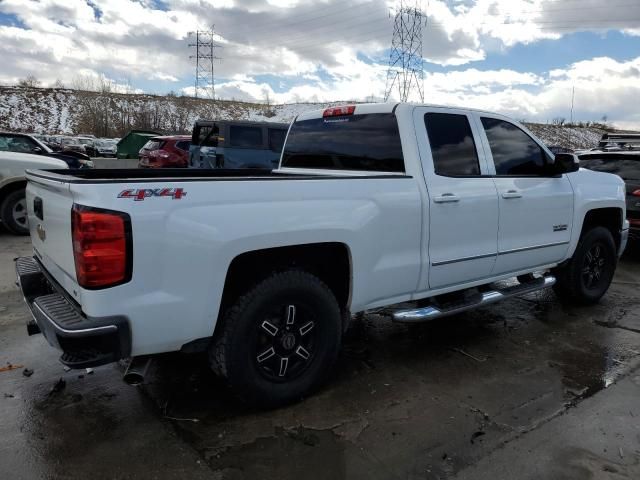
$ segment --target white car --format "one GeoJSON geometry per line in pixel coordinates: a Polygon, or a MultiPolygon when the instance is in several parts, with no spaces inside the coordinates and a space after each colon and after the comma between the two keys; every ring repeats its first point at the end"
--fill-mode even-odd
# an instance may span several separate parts
{"type": "Polygon", "coordinates": [[[98,156],[107,157],[115,157],[117,152],[117,141],[109,139],[100,139],[95,142],[96,145],[95,148],[97,150],[98,156]]]}
{"type": "Polygon", "coordinates": [[[25,192],[26,182],[25,169],[67,169],[68,165],[65,161],[40,155],[5,151],[0,151],[0,219],[5,227],[14,234],[25,235],[29,234],[25,192]]]}
{"type": "Polygon", "coordinates": [[[33,171],[28,174],[27,202],[35,256],[17,259],[18,278],[35,320],[29,327],[31,332],[43,331],[50,344],[62,350],[62,363],[75,368],[98,365],[133,356],[134,371],[142,358],[162,352],[208,350],[211,365],[247,403],[275,406],[302,398],[326,379],[338,357],[343,332],[352,314],[378,308],[397,322],[422,322],[554,285],[559,296],[584,304],[596,302],[606,293],[627,240],[624,182],[614,175],[579,169],[575,155],[553,154],[522,125],[504,116],[482,111],[410,104],[360,104],[305,112],[290,125],[278,170],[190,170],[165,172],[152,170],[77,171],[72,174],[33,171]]]}

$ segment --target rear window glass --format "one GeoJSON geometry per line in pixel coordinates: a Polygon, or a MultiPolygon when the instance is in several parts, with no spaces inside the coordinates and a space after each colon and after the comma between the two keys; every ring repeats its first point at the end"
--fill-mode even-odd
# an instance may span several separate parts
{"type": "Polygon", "coordinates": [[[585,168],[597,171],[615,174],[624,179],[629,179],[640,180],[640,151],[637,155],[621,154],[592,154],[579,156],[581,166],[585,168]]]}
{"type": "Polygon", "coordinates": [[[230,144],[232,147],[249,148],[262,148],[262,129],[259,127],[233,126],[230,126],[230,144]]]}
{"type": "Polygon", "coordinates": [[[480,167],[471,129],[466,115],[441,113],[427,113],[424,118],[432,153],[435,171],[436,175],[451,176],[480,175],[480,167]]]}
{"type": "Polygon", "coordinates": [[[291,126],[283,154],[282,166],[293,168],[311,168],[364,171],[404,172],[404,163],[397,121],[393,113],[385,113],[323,118],[299,121],[291,126]]]}
{"type": "Polygon", "coordinates": [[[149,140],[143,147],[143,149],[150,150],[157,150],[161,148],[164,143],[163,141],[155,140],[149,140]]]}

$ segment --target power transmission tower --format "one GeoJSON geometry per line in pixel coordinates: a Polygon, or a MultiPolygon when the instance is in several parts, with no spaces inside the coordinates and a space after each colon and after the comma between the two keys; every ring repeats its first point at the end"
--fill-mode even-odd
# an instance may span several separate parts
{"type": "Polygon", "coordinates": [[[400,101],[406,102],[415,91],[421,103],[425,100],[423,89],[424,76],[422,52],[423,38],[423,29],[426,24],[426,14],[422,12],[419,0],[414,0],[413,5],[409,6],[410,1],[400,0],[400,5],[395,14],[394,26],[384,98],[386,102],[396,89],[400,101]]]}
{"type": "Polygon", "coordinates": [[[215,101],[215,88],[214,61],[220,59],[215,54],[215,49],[219,47],[215,40],[216,35],[212,26],[211,30],[198,30],[195,32],[189,32],[190,37],[195,36],[195,43],[190,43],[188,47],[195,48],[195,55],[190,55],[190,59],[196,59],[195,80],[195,97],[209,98],[215,101]]]}

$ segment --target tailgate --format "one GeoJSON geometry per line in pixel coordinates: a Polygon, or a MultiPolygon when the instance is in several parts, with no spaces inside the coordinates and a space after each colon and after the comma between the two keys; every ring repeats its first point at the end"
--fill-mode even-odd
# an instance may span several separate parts
{"type": "Polygon", "coordinates": [[[45,268],[65,290],[79,301],[73,252],[71,222],[73,199],[70,189],[70,185],[66,182],[33,176],[27,173],[28,184],[26,194],[31,239],[35,254],[45,268]]]}

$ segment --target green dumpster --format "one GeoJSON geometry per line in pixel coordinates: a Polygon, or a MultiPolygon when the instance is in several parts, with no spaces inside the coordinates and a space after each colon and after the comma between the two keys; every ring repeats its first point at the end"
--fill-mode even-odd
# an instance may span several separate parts
{"type": "Polygon", "coordinates": [[[159,133],[151,131],[141,130],[132,130],[117,143],[117,158],[121,159],[134,158],[138,158],[138,153],[145,143],[152,138],[160,135],[159,133]]]}

